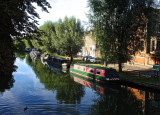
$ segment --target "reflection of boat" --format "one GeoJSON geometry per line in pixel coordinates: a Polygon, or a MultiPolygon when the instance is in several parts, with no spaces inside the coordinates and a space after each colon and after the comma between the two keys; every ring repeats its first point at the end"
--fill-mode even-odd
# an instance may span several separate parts
{"type": "Polygon", "coordinates": [[[35,62],[40,56],[40,52],[36,50],[34,50],[30,52],[30,56],[33,62],[35,62]]]}
{"type": "Polygon", "coordinates": [[[65,73],[65,71],[61,71],[63,70],[50,65],[48,65],[48,68],[52,70],[53,72],[57,74],[61,74],[65,73]]]}
{"type": "Polygon", "coordinates": [[[84,77],[88,79],[90,79],[95,80],[95,81],[104,83],[107,82],[114,83],[118,83],[120,81],[117,71],[115,69],[102,67],[94,66],[83,64],[73,64],[75,65],[71,65],[70,70],[71,73],[84,77]]]}
{"type": "Polygon", "coordinates": [[[47,60],[50,55],[47,53],[45,55],[45,53],[41,55],[41,60],[46,61],[47,61],[47,60]]]}
{"type": "Polygon", "coordinates": [[[67,72],[67,69],[63,68],[57,68],[47,63],[49,62],[42,60],[41,61],[45,66],[49,66],[47,67],[53,71],[53,72],[58,74],[62,74],[67,72]]]}
{"type": "Polygon", "coordinates": [[[31,48],[25,48],[25,52],[30,52],[31,50],[31,48]]]}
{"type": "Polygon", "coordinates": [[[99,84],[93,81],[91,81],[82,77],[78,76],[74,74],[70,73],[70,75],[74,80],[76,82],[88,87],[94,90],[103,94],[105,94],[107,92],[108,94],[109,91],[113,91],[111,92],[116,91],[117,93],[117,89],[116,89],[118,87],[120,86],[116,86],[116,88],[114,86],[114,89],[112,84],[112,87],[111,85],[109,86],[99,84]]]}

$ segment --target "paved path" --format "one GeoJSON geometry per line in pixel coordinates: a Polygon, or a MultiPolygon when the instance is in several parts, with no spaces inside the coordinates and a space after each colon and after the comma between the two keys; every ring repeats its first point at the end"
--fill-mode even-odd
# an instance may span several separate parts
{"type": "MultiPolygon", "coordinates": [[[[128,64],[124,64],[123,67],[124,70],[128,71],[129,69],[129,71],[134,70],[132,71],[137,70],[142,70],[140,71],[145,70],[152,70],[153,66],[151,65],[140,65],[136,64],[132,65],[128,64]]],[[[109,68],[110,67],[118,68],[118,64],[108,64],[109,68]]]]}
{"type": "MultiPolygon", "coordinates": [[[[149,77],[158,76],[156,75],[160,76],[160,70],[157,74],[157,71],[153,71],[152,67],[153,69],[153,66],[151,65],[140,65],[136,64],[132,65],[128,64],[124,64],[123,67],[123,71],[127,71],[132,73],[133,74],[139,74],[137,75],[142,74],[148,75],[148,77],[149,77]]],[[[117,68],[118,70],[118,64],[108,64],[109,67],[117,68]]]]}
{"type": "MultiPolygon", "coordinates": [[[[149,66],[147,65],[140,65],[136,64],[134,65],[130,65],[124,64],[123,66],[123,70],[125,71],[129,71],[131,75],[132,74],[135,74],[139,76],[141,74],[146,75],[146,78],[150,78],[153,77],[158,80],[159,80],[160,74],[160,70],[158,73],[159,78],[158,76],[157,78],[157,71],[154,71],[152,68],[154,67],[150,65],[149,66]]],[[[125,80],[124,82],[131,84],[135,84],[139,86],[142,86],[155,89],[159,89],[160,91],[160,83],[142,83],[131,81],[125,80]]],[[[107,66],[111,67],[118,68],[118,64],[110,64],[107,66]]]]}

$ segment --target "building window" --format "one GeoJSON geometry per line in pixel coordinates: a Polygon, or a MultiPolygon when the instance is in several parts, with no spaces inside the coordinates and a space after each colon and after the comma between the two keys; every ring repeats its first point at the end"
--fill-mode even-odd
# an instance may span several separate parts
{"type": "Polygon", "coordinates": [[[87,39],[85,39],[85,47],[87,47],[87,39]]]}
{"type": "Polygon", "coordinates": [[[155,41],[152,41],[152,52],[155,51],[155,41]]]}
{"type": "Polygon", "coordinates": [[[160,41],[157,41],[157,46],[156,50],[159,51],[160,51],[160,41]]]}
{"type": "Polygon", "coordinates": [[[92,39],[90,37],[90,46],[92,46],[92,39]]]}
{"type": "Polygon", "coordinates": [[[158,33],[160,33],[160,24],[158,24],[158,33]]]}
{"type": "Polygon", "coordinates": [[[141,41],[141,52],[144,52],[144,41],[141,41]]]}

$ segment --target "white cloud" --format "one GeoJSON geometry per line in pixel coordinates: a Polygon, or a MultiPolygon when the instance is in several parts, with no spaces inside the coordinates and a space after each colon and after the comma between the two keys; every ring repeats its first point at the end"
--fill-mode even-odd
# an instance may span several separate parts
{"type": "Polygon", "coordinates": [[[41,19],[39,20],[38,20],[40,25],[41,25],[46,21],[50,20],[54,22],[57,21],[58,21],[59,18],[64,19],[65,16],[72,17],[70,16],[75,16],[76,18],[81,20],[82,21],[88,22],[88,20],[86,14],[88,10],[87,5],[87,0],[48,0],[48,1],[52,7],[52,9],[49,9],[49,13],[44,12],[43,13],[39,7],[36,7],[41,19]]]}

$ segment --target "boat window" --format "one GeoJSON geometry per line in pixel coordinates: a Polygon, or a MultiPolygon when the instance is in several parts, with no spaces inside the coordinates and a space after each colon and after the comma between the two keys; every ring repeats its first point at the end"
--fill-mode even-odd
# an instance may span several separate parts
{"type": "Polygon", "coordinates": [[[100,70],[96,70],[96,74],[100,74],[100,70]]]}
{"type": "Polygon", "coordinates": [[[84,66],[83,71],[86,71],[84,66]]]}
{"type": "Polygon", "coordinates": [[[93,73],[94,73],[94,69],[91,69],[90,72],[93,73]]]}
{"type": "Polygon", "coordinates": [[[79,69],[80,69],[79,65],[78,68],[79,69]]]}

